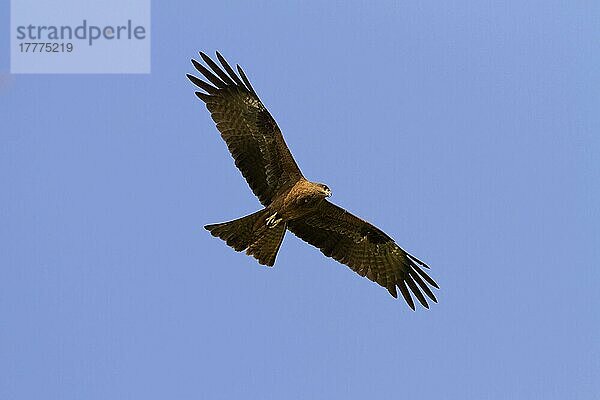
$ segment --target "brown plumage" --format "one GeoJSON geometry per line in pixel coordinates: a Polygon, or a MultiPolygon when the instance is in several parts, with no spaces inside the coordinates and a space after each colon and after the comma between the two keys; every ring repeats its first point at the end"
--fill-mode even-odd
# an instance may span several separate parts
{"type": "Polygon", "coordinates": [[[262,264],[272,266],[286,231],[290,231],[303,240],[320,249],[323,254],[349,266],[354,271],[386,288],[392,296],[397,297],[397,287],[410,308],[415,309],[411,292],[424,307],[429,308],[426,296],[433,301],[438,302],[429,286],[439,288],[435,282],[422,268],[429,268],[426,264],[404,251],[383,231],[326,200],[332,193],[326,185],[306,180],[292,156],[276,123],[257,95],[241,67],[237,66],[237,73],[217,51],[216,55],[220,65],[203,53],[199,54],[208,67],[192,59],[192,63],[207,81],[190,74],[186,76],[203,91],[194,92],[206,105],[239,169],[264,208],[252,214],[233,221],[204,226],[214,236],[220,238],[237,251],[245,250],[262,264]]]}

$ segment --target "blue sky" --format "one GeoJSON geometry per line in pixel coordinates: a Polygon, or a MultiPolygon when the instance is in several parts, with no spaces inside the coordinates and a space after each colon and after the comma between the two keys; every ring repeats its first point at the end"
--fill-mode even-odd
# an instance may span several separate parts
{"type": "MultiPolygon", "coordinates": [[[[8,75],[8,34],[0,42],[0,183],[0,399],[121,399],[208,398],[304,399],[309,398],[592,399],[600,392],[599,193],[600,109],[599,3],[590,1],[446,2],[243,3],[196,1],[152,4],[152,73],[148,75],[8,75]],[[260,266],[250,257],[234,252],[202,229],[203,224],[232,219],[255,211],[260,206],[236,169],[211,120],[185,76],[197,51],[220,51],[233,63],[240,63],[278,123],[304,175],[332,187],[334,201],[382,228],[405,248],[432,265],[431,274],[441,286],[438,305],[414,312],[383,290],[288,233],[273,269],[260,266]]],[[[8,22],[8,6],[1,5],[0,17],[8,22]]]]}

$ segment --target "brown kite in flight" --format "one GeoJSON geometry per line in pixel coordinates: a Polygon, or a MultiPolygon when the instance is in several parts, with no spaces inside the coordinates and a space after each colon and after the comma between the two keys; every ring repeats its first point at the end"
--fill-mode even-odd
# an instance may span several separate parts
{"type": "Polygon", "coordinates": [[[410,291],[424,307],[429,308],[425,295],[435,302],[436,298],[428,285],[439,288],[435,282],[422,268],[429,268],[426,264],[404,251],[383,231],[325,199],[331,195],[331,191],[325,184],[307,181],[301,172],[284,140],[282,133],[271,115],[260,100],[241,67],[237,66],[238,75],[222,56],[217,51],[216,55],[220,65],[203,53],[199,54],[208,67],[192,59],[193,64],[206,80],[187,74],[190,81],[203,90],[195,93],[206,105],[239,169],[264,208],[250,215],[228,222],[204,226],[212,235],[220,238],[237,251],[245,250],[261,264],[272,266],[287,229],[301,239],[320,249],[323,254],[348,266],[354,271],[386,288],[392,296],[397,298],[397,287],[411,309],[416,309],[410,291]]]}

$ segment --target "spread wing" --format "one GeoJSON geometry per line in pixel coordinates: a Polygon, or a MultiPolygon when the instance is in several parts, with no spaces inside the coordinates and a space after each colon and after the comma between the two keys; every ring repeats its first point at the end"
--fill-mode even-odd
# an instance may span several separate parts
{"type": "Polygon", "coordinates": [[[285,142],[282,133],[271,115],[261,102],[242,69],[237,65],[238,76],[224,58],[217,52],[216,54],[221,67],[203,53],[199,53],[209,69],[192,58],[193,65],[209,83],[190,74],[186,76],[203,91],[194,92],[206,105],[239,169],[254,193],[265,207],[269,205],[276,194],[283,188],[293,185],[302,175],[285,142]]]}
{"type": "Polygon", "coordinates": [[[354,271],[388,289],[391,295],[397,298],[396,286],[410,307],[414,310],[415,306],[410,291],[424,307],[429,308],[425,295],[435,302],[437,301],[429,286],[440,288],[436,283],[421,267],[429,268],[426,264],[406,252],[397,245],[392,238],[376,227],[341,208],[325,200],[310,214],[305,217],[289,222],[288,229],[301,239],[320,249],[323,254],[349,266],[354,271]]]}

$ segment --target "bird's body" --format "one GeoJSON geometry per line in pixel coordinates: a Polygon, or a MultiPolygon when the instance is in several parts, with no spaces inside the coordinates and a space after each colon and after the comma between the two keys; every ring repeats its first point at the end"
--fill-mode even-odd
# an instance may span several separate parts
{"type": "Polygon", "coordinates": [[[273,267],[277,252],[289,223],[296,223],[317,210],[326,197],[330,196],[331,192],[325,185],[311,182],[302,177],[286,189],[261,211],[236,220],[220,224],[207,225],[206,228],[214,235],[223,239],[236,250],[247,249],[247,254],[255,257],[262,264],[273,267]]]}
{"type": "Polygon", "coordinates": [[[276,197],[274,201],[266,208],[270,212],[286,221],[298,219],[303,217],[309,213],[323,201],[327,197],[331,195],[330,190],[325,185],[308,181],[304,178],[300,178],[292,187],[287,190],[280,196],[276,197]]]}
{"type": "Polygon", "coordinates": [[[392,296],[397,297],[397,287],[409,305],[414,309],[414,303],[410,291],[424,307],[429,307],[423,293],[433,300],[437,301],[428,285],[438,288],[436,284],[421,267],[428,268],[426,264],[401,249],[392,238],[374,226],[326,200],[332,193],[325,184],[308,181],[304,176],[292,156],[277,125],[258,97],[242,69],[237,65],[238,75],[217,51],[217,56],[222,68],[203,53],[199,53],[211,70],[192,59],[194,66],[210,83],[188,74],[188,78],[205,92],[195,92],[206,105],[238,167],[264,208],[252,214],[232,221],[204,226],[213,235],[222,239],[237,251],[245,250],[262,264],[272,266],[286,231],[290,231],[300,238],[317,247],[327,256],[347,265],[359,274],[387,288],[392,296]]]}

